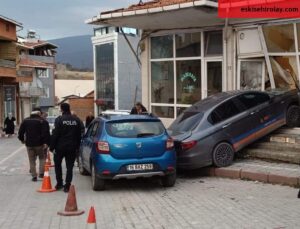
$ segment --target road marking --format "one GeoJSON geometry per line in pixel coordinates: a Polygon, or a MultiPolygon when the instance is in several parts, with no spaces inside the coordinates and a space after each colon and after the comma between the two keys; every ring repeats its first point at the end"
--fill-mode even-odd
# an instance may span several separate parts
{"type": "Polygon", "coordinates": [[[5,158],[0,161],[0,166],[2,164],[9,159],[18,153],[25,149],[25,146],[21,146],[20,148],[15,151],[5,158]]]}

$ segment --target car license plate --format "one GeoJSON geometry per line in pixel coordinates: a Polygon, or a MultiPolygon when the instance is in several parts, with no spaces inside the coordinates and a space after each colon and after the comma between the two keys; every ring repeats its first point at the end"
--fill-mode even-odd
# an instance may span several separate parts
{"type": "Polygon", "coordinates": [[[152,170],[153,168],[153,164],[131,164],[133,165],[128,165],[127,167],[127,171],[143,171],[152,170]]]}

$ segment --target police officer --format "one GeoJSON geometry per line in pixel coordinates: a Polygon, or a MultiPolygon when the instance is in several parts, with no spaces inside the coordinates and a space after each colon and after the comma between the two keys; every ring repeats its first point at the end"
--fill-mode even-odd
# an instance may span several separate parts
{"type": "Polygon", "coordinates": [[[69,104],[65,103],[61,103],[60,107],[62,114],[61,116],[57,117],[54,124],[54,128],[51,140],[50,149],[52,153],[54,150],[54,156],[55,170],[57,183],[55,187],[58,190],[64,188],[64,192],[68,192],[71,184],[73,173],[72,172],[76,156],[76,151],[80,148],[81,134],[81,130],[80,121],[76,116],[71,115],[70,108],[69,104]],[[62,168],[61,164],[64,157],[65,159],[67,171],[65,181],[65,185],[63,185],[62,172],[62,168]]]}

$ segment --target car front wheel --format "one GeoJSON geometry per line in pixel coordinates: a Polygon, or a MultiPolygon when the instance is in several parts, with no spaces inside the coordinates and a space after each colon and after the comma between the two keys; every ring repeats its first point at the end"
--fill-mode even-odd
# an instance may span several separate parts
{"type": "Polygon", "coordinates": [[[173,187],[175,185],[176,179],[176,172],[172,173],[174,174],[165,175],[167,176],[162,177],[162,185],[165,187],[173,187]]]}
{"type": "Polygon", "coordinates": [[[288,107],[286,114],[286,125],[289,127],[297,127],[300,123],[300,107],[296,105],[292,105],[288,107]]]}
{"type": "Polygon", "coordinates": [[[93,190],[97,191],[104,190],[105,188],[105,180],[103,179],[101,179],[97,176],[95,167],[93,163],[92,164],[91,168],[92,182],[92,186],[93,190]]]}
{"type": "Polygon", "coordinates": [[[230,144],[226,142],[221,142],[223,143],[220,143],[214,148],[213,153],[213,162],[216,167],[225,167],[231,165],[234,157],[234,152],[233,148],[230,144]]]}

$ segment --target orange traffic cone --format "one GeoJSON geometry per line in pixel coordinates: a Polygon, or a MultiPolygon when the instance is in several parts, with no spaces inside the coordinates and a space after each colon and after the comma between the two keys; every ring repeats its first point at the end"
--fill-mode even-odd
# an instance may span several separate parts
{"type": "Polygon", "coordinates": [[[65,216],[75,216],[80,215],[84,213],[84,210],[78,210],[77,205],[75,190],[75,189],[74,185],[71,185],[69,190],[68,195],[67,201],[65,207],[66,208],[62,211],[57,212],[58,215],[65,216]]]}
{"type": "Polygon", "coordinates": [[[39,190],[36,191],[41,192],[52,192],[57,190],[55,189],[53,189],[51,183],[51,179],[49,175],[49,169],[46,165],[45,167],[44,175],[43,179],[42,186],[39,190]]]}
{"type": "Polygon", "coordinates": [[[51,161],[51,157],[49,151],[47,153],[46,163],[45,161],[45,166],[50,167],[54,167],[54,166],[51,161]]]}
{"type": "Polygon", "coordinates": [[[87,225],[86,229],[93,229],[91,228],[96,229],[97,227],[96,222],[95,211],[93,205],[90,209],[87,221],[87,225]]]}

